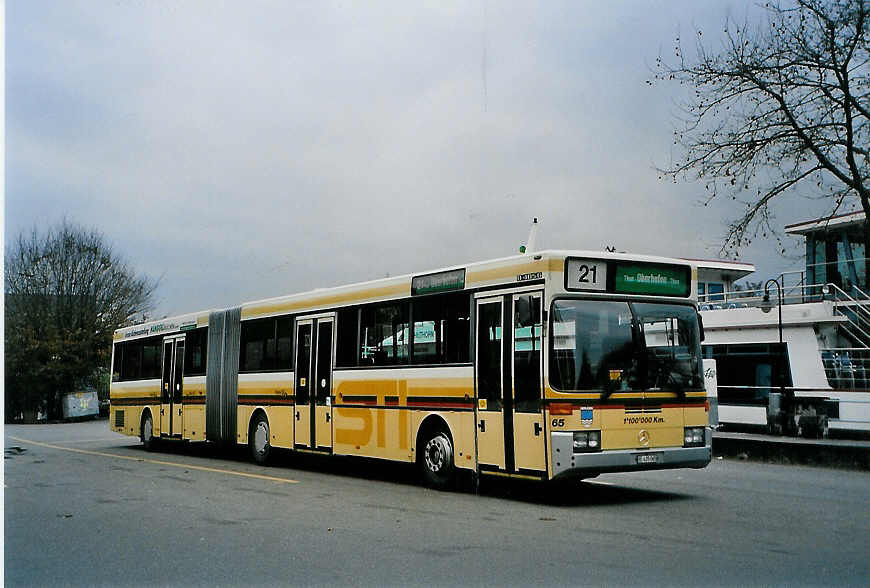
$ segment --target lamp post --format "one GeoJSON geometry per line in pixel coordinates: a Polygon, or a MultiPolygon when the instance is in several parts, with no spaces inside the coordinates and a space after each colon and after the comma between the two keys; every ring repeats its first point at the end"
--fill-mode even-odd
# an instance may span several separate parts
{"type": "Polygon", "coordinates": [[[769,290],[771,285],[776,285],[777,292],[778,318],[779,342],[781,346],[783,342],[782,327],[782,315],[783,295],[782,288],[778,280],[779,279],[768,279],[764,287],[764,294],[761,306],[761,310],[766,313],[769,313],[772,305],[770,299],[770,294],[769,290]]]}
{"type": "MultiPolygon", "coordinates": [[[[783,334],[782,309],[784,300],[783,297],[782,286],[777,279],[768,279],[764,287],[764,294],[761,306],[761,310],[765,313],[769,313],[772,305],[770,299],[770,285],[776,285],[777,293],[778,319],[779,349],[779,359],[777,369],[779,384],[781,402],[787,402],[784,383],[784,363],[783,334]]],[[[771,408],[769,405],[768,410],[770,415],[771,408]]]]}

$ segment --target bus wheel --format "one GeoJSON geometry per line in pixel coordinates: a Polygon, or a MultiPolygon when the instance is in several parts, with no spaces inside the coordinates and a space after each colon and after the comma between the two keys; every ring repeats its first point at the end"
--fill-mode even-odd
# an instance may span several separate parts
{"type": "Polygon", "coordinates": [[[271,449],[269,440],[270,436],[269,424],[264,414],[258,413],[252,421],[249,433],[249,446],[252,458],[258,464],[263,465],[267,463],[271,449]]]}
{"type": "Polygon", "coordinates": [[[146,450],[151,451],[155,449],[157,444],[157,440],[153,434],[153,419],[150,411],[148,411],[142,422],[141,431],[141,435],[140,435],[143,445],[146,450]]]}
{"type": "Polygon", "coordinates": [[[423,451],[420,457],[420,465],[424,481],[431,487],[438,489],[445,489],[453,479],[454,471],[454,454],[452,442],[447,434],[443,430],[434,429],[424,436],[423,451]]]}

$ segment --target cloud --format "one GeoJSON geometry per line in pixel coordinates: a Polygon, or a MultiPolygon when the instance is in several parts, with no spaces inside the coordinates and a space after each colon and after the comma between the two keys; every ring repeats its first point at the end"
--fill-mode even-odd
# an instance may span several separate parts
{"type": "MultiPolygon", "coordinates": [[[[303,290],[512,254],[525,239],[532,215],[543,219],[539,243],[549,247],[602,249],[606,244],[638,252],[713,257],[727,207],[698,208],[698,186],[660,182],[652,164],[668,161],[673,91],[644,84],[659,48],[671,42],[677,23],[691,13],[702,23],[721,23],[728,8],[691,2],[603,4],[573,3],[465,3],[107,2],[11,3],[7,8],[7,234],[67,217],[101,228],[146,274],[162,276],[161,311],[172,314],[303,290]]],[[[782,217],[801,216],[787,208],[782,217]]]]}

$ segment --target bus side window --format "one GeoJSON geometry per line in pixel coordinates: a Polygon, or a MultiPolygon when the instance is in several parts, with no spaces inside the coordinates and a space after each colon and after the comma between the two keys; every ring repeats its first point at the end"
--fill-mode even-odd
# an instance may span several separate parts
{"type": "Polygon", "coordinates": [[[366,307],[362,309],[360,327],[360,365],[392,365],[407,364],[409,359],[408,348],[408,325],[409,303],[402,302],[366,307]]]}
{"type": "Polygon", "coordinates": [[[117,382],[121,381],[121,367],[123,363],[123,354],[125,346],[124,343],[120,343],[115,346],[112,370],[112,382],[117,382]]]}
{"type": "Polygon", "coordinates": [[[358,365],[357,360],[359,356],[357,348],[357,343],[359,336],[359,311],[356,307],[352,309],[343,309],[338,311],[336,332],[337,342],[336,367],[354,367],[358,365]]]}
{"type": "Polygon", "coordinates": [[[207,327],[201,327],[187,333],[186,337],[184,375],[189,376],[206,375],[207,342],[208,338],[207,333],[207,327]]]}

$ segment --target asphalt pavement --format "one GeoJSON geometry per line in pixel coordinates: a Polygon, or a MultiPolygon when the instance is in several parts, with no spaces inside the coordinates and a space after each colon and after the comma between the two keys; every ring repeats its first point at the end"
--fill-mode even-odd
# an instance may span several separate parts
{"type": "Polygon", "coordinates": [[[186,586],[293,585],[430,585],[553,586],[582,585],[869,585],[870,577],[870,472],[716,459],[706,469],[603,475],[595,480],[559,487],[486,481],[477,495],[467,486],[455,492],[437,492],[420,486],[413,468],[364,460],[299,458],[281,452],[271,468],[248,463],[243,451],[226,451],[207,445],[178,445],[146,453],[135,439],[112,434],[105,420],[67,425],[6,426],[5,433],[5,585],[182,585],[186,586]]]}

